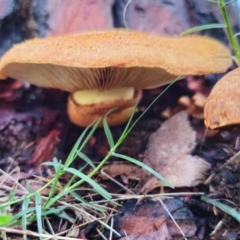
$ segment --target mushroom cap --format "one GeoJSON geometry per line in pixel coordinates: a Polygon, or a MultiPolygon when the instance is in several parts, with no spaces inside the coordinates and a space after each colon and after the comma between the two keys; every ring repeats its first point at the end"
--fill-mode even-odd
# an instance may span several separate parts
{"type": "Polygon", "coordinates": [[[150,35],[146,33],[126,30],[112,30],[108,31],[102,31],[82,33],[70,35],[31,39],[16,45],[5,54],[0,61],[0,78],[4,79],[9,77],[26,81],[41,87],[52,88],[56,88],[71,92],[84,89],[93,89],[104,90],[121,87],[133,87],[141,89],[148,88],[152,88],[169,83],[179,75],[200,75],[223,72],[231,65],[231,58],[230,51],[222,44],[216,40],[201,36],[194,36],[172,37],[150,35]]]}
{"type": "Polygon", "coordinates": [[[204,119],[206,127],[213,129],[229,125],[238,124],[240,123],[240,66],[234,70],[230,72],[223,77],[216,83],[206,101],[204,109],[204,119]]]}

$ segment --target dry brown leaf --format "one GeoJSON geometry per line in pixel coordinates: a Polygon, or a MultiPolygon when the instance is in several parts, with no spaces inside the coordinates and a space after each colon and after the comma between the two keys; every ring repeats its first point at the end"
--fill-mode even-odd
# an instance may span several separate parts
{"type": "MultiPolygon", "coordinates": [[[[160,225],[155,223],[156,222],[152,223],[155,229],[154,232],[152,229],[150,232],[149,228],[148,231],[144,233],[138,234],[132,234],[122,238],[119,240],[141,240],[150,239],[167,240],[171,240],[172,238],[170,234],[169,233],[168,228],[166,223],[166,219],[163,215],[159,218],[161,222],[162,221],[160,225]]],[[[148,228],[148,224],[146,226],[146,219],[140,219],[140,221],[143,220],[144,229],[148,228]]],[[[137,221],[139,221],[138,219],[137,221]]]]}
{"type": "Polygon", "coordinates": [[[10,80],[10,81],[2,83],[1,81],[0,86],[0,99],[2,98],[6,98],[10,97],[14,95],[14,91],[17,89],[21,88],[23,84],[22,82],[18,81],[10,80]]]}
{"type": "Polygon", "coordinates": [[[49,132],[49,134],[45,137],[41,138],[38,142],[38,144],[34,152],[31,157],[30,163],[32,163],[37,166],[43,162],[52,160],[53,156],[54,158],[56,148],[56,144],[60,141],[58,137],[60,132],[57,130],[53,130],[49,132]]]}
{"type": "MultiPolygon", "coordinates": [[[[162,124],[162,125],[156,132],[151,135],[144,157],[144,163],[152,168],[163,176],[176,187],[189,186],[193,186],[202,182],[205,178],[206,171],[211,165],[197,156],[192,156],[190,152],[194,149],[196,142],[196,132],[192,128],[188,120],[188,116],[186,111],[181,111],[162,124]]],[[[145,170],[141,180],[145,184],[140,191],[145,193],[159,186],[164,185],[157,178],[153,176],[145,170]]]]}
{"type": "Polygon", "coordinates": [[[133,203],[128,203],[123,209],[123,211],[116,222],[115,228],[120,229],[120,233],[126,237],[121,238],[122,240],[129,239],[141,240],[144,239],[183,239],[182,233],[184,234],[186,238],[191,239],[195,236],[197,231],[197,227],[192,218],[192,213],[185,207],[183,202],[179,199],[169,199],[163,201],[165,206],[160,203],[161,202],[144,199],[137,204],[133,203]],[[170,217],[169,212],[176,220],[178,227],[177,227],[170,217]],[[169,213],[165,209],[167,207],[169,213]],[[180,232],[179,226],[182,232],[180,232]]]}
{"type": "MultiPolygon", "coordinates": [[[[140,179],[140,178],[142,174],[142,168],[141,168],[136,165],[124,162],[114,162],[114,163],[107,165],[101,169],[109,175],[114,178],[121,175],[122,181],[125,176],[128,179],[140,179]]],[[[102,174],[101,176],[103,179],[107,179],[107,177],[106,176],[102,174]]],[[[126,183],[126,181],[124,181],[122,182],[126,183]]]]}

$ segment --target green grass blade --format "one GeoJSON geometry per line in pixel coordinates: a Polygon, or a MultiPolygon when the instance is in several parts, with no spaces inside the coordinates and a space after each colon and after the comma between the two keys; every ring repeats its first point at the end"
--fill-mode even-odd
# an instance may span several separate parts
{"type": "Polygon", "coordinates": [[[93,168],[95,168],[96,167],[89,157],[83,153],[81,151],[80,153],[79,151],[78,156],[82,159],[93,168]]]}
{"type": "Polygon", "coordinates": [[[205,196],[202,196],[201,199],[206,202],[211,204],[217,207],[226,213],[231,216],[235,219],[240,223],[240,212],[239,212],[235,209],[224,204],[216,200],[209,198],[205,196]]]}
{"type": "Polygon", "coordinates": [[[91,130],[81,145],[78,150],[76,154],[78,154],[79,151],[80,153],[85,146],[96,130],[99,124],[102,119],[103,118],[99,118],[92,128],[91,130]]]}
{"type": "Polygon", "coordinates": [[[54,212],[53,214],[57,215],[58,218],[67,220],[68,221],[72,223],[74,223],[74,218],[70,217],[65,211],[61,211],[56,214],[54,212]]]}
{"type": "MultiPolygon", "coordinates": [[[[68,189],[73,185],[75,180],[77,176],[73,175],[69,180],[65,186],[65,187],[63,188],[68,189]]],[[[78,169],[78,171],[83,172],[84,170],[87,166],[87,164],[84,165],[84,166],[78,169]]],[[[94,166],[93,170],[95,168],[94,166]]]]}
{"type": "Polygon", "coordinates": [[[234,34],[234,37],[236,37],[240,35],[240,32],[238,32],[234,34]]]}
{"type": "Polygon", "coordinates": [[[49,208],[52,205],[49,205],[49,203],[56,191],[57,187],[58,181],[61,175],[62,164],[61,163],[57,164],[57,163],[53,165],[56,166],[55,171],[56,169],[54,180],[51,188],[50,191],[49,195],[45,203],[44,203],[42,208],[45,209],[49,208]]]}
{"type": "Polygon", "coordinates": [[[128,161],[143,168],[148,171],[160,180],[166,185],[172,188],[174,188],[174,186],[166,179],[157,172],[145,164],[141,162],[140,161],[130,157],[120,154],[113,152],[112,155],[114,156],[128,161]]]}
{"type": "Polygon", "coordinates": [[[81,135],[80,135],[78,139],[74,145],[67,158],[65,162],[65,166],[68,167],[75,158],[77,155],[76,153],[78,149],[80,144],[87,132],[90,127],[90,126],[86,128],[85,128],[81,135]]]}
{"type": "Polygon", "coordinates": [[[6,226],[10,224],[14,219],[15,218],[11,215],[0,215],[0,226],[6,226]]]}
{"type": "Polygon", "coordinates": [[[184,77],[182,76],[178,75],[180,76],[178,76],[165,88],[164,89],[148,106],[144,111],[133,123],[129,128],[124,134],[124,136],[122,133],[121,137],[122,141],[123,141],[132,129],[137,123],[144,115],[152,106],[167,90],[171,87],[174,83],[184,77]]]}
{"type": "Polygon", "coordinates": [[[192,28],[189,29],[180,33],[180,36],[182,36],[197,32],[206,30],[213,29],[226,28],[226,25],[224,24],[219,23],[216,23],[212,24],[208,24],[200,26],[199,26],[192,28]]]}
{"type": "Polygon", "coordinates": [[[235,2],[239,0],[232,0],[230,1],[225,3],[226,5],[226,6],[235,2]]]}
{"type": "Polygon", "coordinates": [[[14,199],[16,195],[16,189],[15,188],[11,191],[10,192],[10,193],[8,197],[8,201],[10,201],[14,200],[14,199]]]}
{"type": "Polygon", "coordinates": [[[70,191],[71,190],[65,189],[63,191],[59,193],[55,196],[51,198],[48,204],[48,206],[52,206],[53,205],[58,201],[64,196],[68,194],[70,191]]]}
{"type": "MultiPolygon", "coordinates": [[[[137,101],[133,110],[131,116],[128,121],[126,126],[121,136],[124,136],[125,134],[128,130],[132,121],[137,107],[139,103],[138,101],[137,101]]],[[[120,138],[121,140],[121,137],[120,138]]]]}
{"type": "Polygon", "coordinates": [[[73,168],[68,168],[67,167],[66,172],[72,173],[72,174],[77,176],[87,182],[101,195],[106,199],[110,200],[111,198],[111,194],[109,193],[98,184],[89,177],[88,176],[73,168]]]}
{"type": "Polygon", "coordinates": [[[54,162],[45,162],[40,165],[43,165],[50,166],[54,168],[55,170],[56,173],[58,171],[58,167],[61,166],[61,170],[63,170],[63,166],[64,167],[62,163],[53,161],[54,162]]]}
{"type": "Polygon", "coordinates": [[[108,143],[111,149],[112,148],[113,148],[115,144],[113,138],[112,134],[106,119],[107,115],[111,112],[107,113],[104,117],[103,124],[105,134],[107,138],[108,143]]]}
{"type": "Polygon", "coordinates": [[[53,207],[46,211],[42,211],[42,216],[52,215],[53,214],[60,218],[63,218],[73,223],[74,221],[73,217],[72,219],[67,213],[63,211],[68,207],[64,206],[60,206],[56,208],[53,207]]]}
{"type": "Polygon", "coordinates": [[[53,180],[51,178],[45,185],[41,187],[35,192],[31,193],[28,194],[28,195],[21,197],[18,198],[13,200],[13,201],[1,203],[0,205],[0,209],[14,204],[21,203],[25,198],[29,198],[33,197],[36,193],[37,192],[41,192],[43,190],[48,186],[52,184],[53,180]]]}
{"type": "Polygon", "coordinates": [[[50,209],[43,211],[42,212],[42,216],[46,216],[52,214],[57,214],[62,211],[63,211],[68,207],[64,206],[58,206],[57,208],[53,207],[50,208],[50,209]]]}
{"type": "Polygon", "coordinates": [[[51,162],[43,162],[42,165],[46,164],[47,163],[54,163],[54,165],[53,165],[55,173],[58,171],[59,165],[62,166],[63,166],[60,159],[60,161],[58,161],[58,160],[55,156],[51,162]]]}
{"type": "MultiPolygon", "coordinates": [[[[35,198],[35,209],[37,221],[37,225],[38,231],[39,234],[43,234],[42,218],[42,208],[41,197],[40,193],[36,193],[35,198]]],[[[42,237],[39,238],[42,239],[42,237]]]]}
{"type": "Polygon", "coordinates": [[[84,143],[81,143],[86,134],[88,130],[92,125],[88,126],[83,132],[80,136],[78,140],[75,144],[68,157],[64,165],[65,168],[69,167],[70,165],[75,159],[85,146],[97,128],[101,120],[101,119],[102,118],[98,119],[87,136],[83,142],[84,143]]]}
{"type": "Polygon", "coordinates": [[[31,193],[35,195],[29,180],[26,180],[26,187],[30,194],[31,194],[31,193]]]}
{"type": "MultiPolygon", "coordinates": [[[[27,229],[27,214],[26,214],[22,215],[21,223],[22,229],[22,230],[26,231],[27,229]]],[[[25,198],[23,201],[22,207],[22,211],[24,211],[28,209],[29,207],[30,200],[29,198],[25,198]]],[[[27,237],[26,233],[24,233],[23,238],[25,240],[27,240],[27,237]]]]}
{"type": "Polygon", "coordinates": [[[78,201],[82,203],[81,204],[86,206],[92,209],[94,209],[101,212],[105,212],[106,210],[100,207],[96,206],[95,205],[90,203],[91,202],[88,202],[78,194],[76,192],[73,191],[69,193],[78,201]]]}
{"type": "Polygon", "coordinates": [[[28,207],[28,208],[23,210],[17,214],[15,215],[14,216],[14,220],[17,220],[21,218],[25,215],[29,215],[27,214],[31,213],[35,211],[35,207],[28,207]]]}
{"type": "Polygon", "coordinates": [[[88,135],[81,145],[80,147],[80,144],[85,136],[87,132],[90,128],[92,125],[92,124],[90,125],[86,128],[84,130],[78,139],[67,158],[64,166],[67,168],[68,167],[69,167],[72,162],[76,157],[78,154],[78,152],[80,152],[86,144],[95,131],[99,124],[101,120],[101,118],[96,121],[96,122],[88,135]]]}
{"type": "MultiPolygon", "coordinates": [[[[37,215],[32,213],[34,213],[36,209],[35,207],[31,207],[31,208],[25,210],[25,211],[18,214],[13,217],[16,219],[20,218],[18,217],[24,217],[22,216],[29,214],[27,213],[31,213],[27,216],[27,219],[28,223],[35,222],[37,218],[36,216],[37,215]]],[[[45,216],[52,214],[58,215],[59,214],[65,209],[66,209],[66,206],[60,206],[56,209],[57,208],[50,208],[50,209],[46,211],[42,211],[42,217],[45,216]]],[[[20,221],[16,221],[10,226],[17,226],[21,224],[21,222],[20,221]]]]}

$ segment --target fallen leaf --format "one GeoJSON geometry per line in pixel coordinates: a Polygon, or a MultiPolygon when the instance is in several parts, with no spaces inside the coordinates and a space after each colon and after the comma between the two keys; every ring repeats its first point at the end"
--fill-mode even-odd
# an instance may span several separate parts
{"type": "MultiPolygon", "coordinates": [[[[192,156],[191,153],[196,144],[196,133],[192,128],[188,120],[188,116],[186,111],[181,111],[173,116],[168,120],[164,122],[160,128],[156,132],[151,135],[144,157],[144,163],[159,173],[176,187],[188,186],[194,186],[204,181],[206,171],[211,165],[198,156],[192,156]]],[[[148,171],[144,170],[140,181],[145,184],[141,190],[144,193],[148,192],[155,188],[163,185],[163,183],[151,175],[148,171]]]]}
{"type": "Polygon", "coordinates": [[[36,166],[37,166],[43,162],[52,160],[55,155],[56,145],[59,141],[60,141],[58,137],[59,135],[59,131],[57,130],[51,130],[48,135],[38,140],[38,144],[33,153],[31,157],[30,163],[32,163],[36,166]]]}
{"type": "MultiPolygon", "coordinates": [[[[126,184],[128,183],[128,179],[135,179],[139,180],[142,174],[142,168],[141,168],[136,165],[124,162],[114,162],[114,163],[106,165],[106,166],[102,168],[103,173],[105,172],[106,173],[112,177],[114,178],[118,176],[120,176],[121,177],[123,182],[126,184]]],[[[107,176],[103,174],[102,174],[100,175],[102,179],[107,179],[107,176]]]]}
{"type": "MultiPolygon", "coordinates": [[[[172,238],[170,234],[169,233],[166,222],[166,218],[164,217],[159,218],[163,220],[163,221],[160,226],[156,226],[157,230],[154,231],[141,234],[132,234],[122,238],[119,240],[143,240],[150,239],[167,240],[171,240],[172,238]]],[[[137,221],[139,221],[138,219],[137,221]]],[[[140,220],[141,222],[141,219],[140,220]]],[[[144,222],[143,223],[144,225],[144,222]]]]}
{"type": "Polygon", "coordinates": [[[194,237],[197,231],[197,228],[192,217],[192,213],[186,208],[182,200],[175,198],[177,199],[169,199],[163,200],[165,208],[161,203],[160,202],[147,199],[142,200],[136,204],[130,201],[123,206],[122,212],[116,222],[115,228],[121,230],[119,231],[124,237],[120,240],[131,239],[137,240],[144,239],[183,239],[182,234],[165,209],[166,207],[170,213],[176,221],[178,225],[181,229],[183,233],[188,239],[194,237]]]}
{"type": "Polygon", "coordinates": [[[21,89],[23,85],[23,83],[19,81],[13,80],[12,79],[5,82],[0,82],[0,99],[5,99],[5,98],[11,101],[15,100],[22,94],[16,91],[20,89],[21,89]]]}

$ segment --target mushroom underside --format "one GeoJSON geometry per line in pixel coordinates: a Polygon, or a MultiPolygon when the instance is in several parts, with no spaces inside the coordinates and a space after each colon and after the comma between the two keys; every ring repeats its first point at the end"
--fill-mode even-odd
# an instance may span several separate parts
{"type": "Polygon", "coordinates": [[[174,80],[177,76],[169,73],[161,68],[135,67],[128,67],[130,68],[120,67],[94,68],[81,68],[61,66],[52,64],[12,63],[6,66],[2,71],[1,75],[29,82],[40,87],[53,88],[57,88],[65,91],[74,92],[80,90],[107,90],[117,88],[127,87],[143,89],[147,89],[156,87],[167,84],[174,80]]]}

